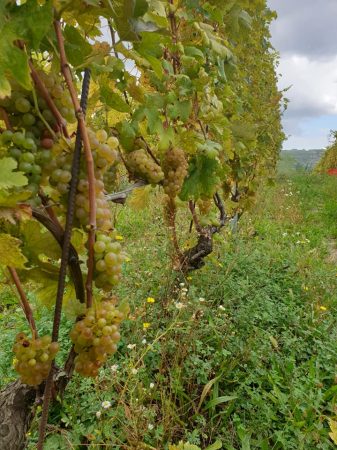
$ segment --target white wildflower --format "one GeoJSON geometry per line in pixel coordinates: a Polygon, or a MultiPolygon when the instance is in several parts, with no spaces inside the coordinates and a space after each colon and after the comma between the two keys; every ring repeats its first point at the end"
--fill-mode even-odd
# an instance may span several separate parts
{"type": "Polygon", "coordinates": [[[148,430],[150,431],[154,429],[154,425],[152,424],[148,424],[148,430]]]}
{"type": "Polygon", "coordinates": [[[103,409],[109,409],[111,406],[111,402],[109,401],[103,401],[101,405],[103,409]]]}
{"type": "Polygon", "coordinates": [[[100,412],[102,411],[97,411],[96,413],[96,417],[99,419],[100,418],[102,413],[100,412]]]}
{"type": "Polygon", "coordinates": [[[185,282],[184,284],[183,282],[178,285],[182,288],[185,286],[185,282]]]}
{"type": "Polygon", "coordinates": [[[148,341],[144,338],[142,341],[142,344],[146,344],[147,342],[148,341]]]}
{"type": "Polygon", "coordinates": [[[185,307],[186,306],[182,303],[180,302],[176,302],[178,303],[175,303],[175,307],[178,309],[181,309],[185,307]]]}
{"type": "Polygon", "coordinates": [[[131,371],[132,374],[135,375],[139,372],[138,371],[136,368],[132,368],[131,371]]]}
{"type": "Polygon", "coordinates": [[[205,298],[201,297],[199,298],[199,302],[201,302],[201,303],[206,301],[205,298]]]}
{"type": "Polygon", "coordinates": [[[136,344],[128,344],[127,347],[129,349],[134,349],[136,346],[136,344]]]}
{"type": "Polygon", "coordinates": [[[112,365],[110,368],[111,372],[115,373],[115,371],[116,373],[118,369],[118,365],[116,364],[112,365]]]}
{"type": "Polygon", "coordinates": [[[152,381],[149,386],[150,389],[153,389],[155,385],[152,381]]]}

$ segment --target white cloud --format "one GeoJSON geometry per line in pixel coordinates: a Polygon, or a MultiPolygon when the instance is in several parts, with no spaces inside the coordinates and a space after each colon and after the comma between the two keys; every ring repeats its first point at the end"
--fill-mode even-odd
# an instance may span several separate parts
{"type": "Polygon", "coordinates": [[[279,83],[280,88],[285,88],[291,85],[291,89],[285,94],[290,101],[288,108],[284,115],[283,122],[286,134],[292,135],[285,144],[285,148],[322,148],[328,144],[329,133],[330,129],[337,129],[337,28],[336,24],[337,6],[337,0],[267,0],[270,7],[278,12],[278,19],[271,24],[272,42],[276,50],[280,51],[280,65],[277,72],[282,74],[279,83]]]}
{"type": "Polygon", "coordinates": [[[291,85],[290,90],[285,94],[290,101],[287,113],[287,117],[298,116],[299,114],[303,117],[311,117],[317,115],[324,115],[337,114],[337,55],[327,61],[310,60],[307,56],[292,55],[282,58],[279,67],[279,71],[282,75],[279,84],[282,89],[291,85]]]}

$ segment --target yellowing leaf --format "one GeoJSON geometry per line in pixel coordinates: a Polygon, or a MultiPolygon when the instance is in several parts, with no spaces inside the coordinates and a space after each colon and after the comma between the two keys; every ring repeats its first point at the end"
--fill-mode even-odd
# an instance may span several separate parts
{"type": "Polygon", "coordinates": [[[128,204],[132,207],[137,210],[142,210],[149,206],[151,198],[152,187],[149,185],[147,186],[134,189],[131,195],[128,200],[128,204]]]}
{"type": "Polygon", "coordinates": [[[20,249],[20,240],[15,238],[10,235],[2,233],[0,236],[0,266],[10,266],[18,268],[24,268],[24,266],[27,261],[26,257],[22,253],[20,249]]]}
{"type": "Polygon", "coordinates": [[[61,251],[59,245],[49,232],[45,231],[38,222],[34,221],[29,221],[21,224],[21,231],[24,236],[24,247],[30,257],[34,256],[37,261],[39,261],[42,254],[53,260],[58,260],[61,256],[61,251]]]}
{"type": "Polygon", "coordinates": [[[17,162],[13,158],[9,158],[5,157],[5,158],[0,159],[0,188],[5,188],[19,187],[27,185],[28,181],[22,172],[13,172],[17,167],[17,162]]]}
{"type": "Polygon", "coordinates": [[[337,422],[331,419],[329,419],[329,424],[331,432],[329,434],[330,437],[333,442],[337,445],[337,422]]]}

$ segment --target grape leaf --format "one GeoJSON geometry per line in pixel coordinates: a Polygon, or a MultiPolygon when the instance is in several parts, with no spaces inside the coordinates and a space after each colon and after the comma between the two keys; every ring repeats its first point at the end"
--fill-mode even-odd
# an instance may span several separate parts
{"type": "Polygon", "coordinates": [[[21,187],[27,185],[28,181],[22,172],[13,172],[17,167],[17,162],[12,158],[5,157],[0,159],[0,189],[3,189],[15,187],[21,187]]]}
{"type": "Polygon", "coordinates": [[[53,6],[51,1],[46,1],[42,6],[35,0],[31,0],[13,9],[10,20],[11,26],[16,35],[22,39],[32,47],[32,48],[37,49],[41,41],[49,31],[51,29],[53,20],[53,6]]]}
{"type": "Polygon", "coordinates": [[[149,186],[146,186],[134,189],[132,193],[129,197],[127,201],[127,204],[136,210],[142,210],[146,209],[149,205],[151,201],[152,185],[147,185],[149,186]]]}
{"type": "Polygon", "coordinates": [[[203,196],[210,198],[215,192],[220,181],[219,175],[220,169],[220,165],[217,159],[210,158],[203,154],[201,154],[192,159],[189,169],[189,173],[184,182],[180,196],[181,199],[185,201],[192,197],[196,200],[203,196]]]}
{"type": "MultiPolygon", "coordinates": [[[[0,189],[0,207],[16,207],[18,203],[23,202],[31,197],[32,193],[31,192],[27,190],[23,190],[17,191],[0,189]]],[[[1,179],[0,177],[0,181],[1,183],[1,179]]]]}
{"type": "Polygon", "coordinates": [[[74,27],[67,25],[64,30],[65,43],[65,47],[68,59],[70,63],[76,67],[81,65],[85,59],[89,56],[92,50],[91,46],[84,38],[78,30],[74,27]]]}
{"type": "Polygon", "coordinates": [[[130,111],[130,108],[128,104],[124,101],[120,95],[114,92],[107,86],[103,85],[100,89],[100,97],[102,102],[111,108],[120,112],[125,112],[125,113],[130,111]]]}
{"type": "Polygon", "coordinates": [[[35,221],[29,221],[21,224],[21,231],[23,235],[24,239],[24,250],[27,255],[29,255],[29,259],[33,259],[39,263],[41,258],[43,254],[49,258],[57,261],[61,255],[61,251],[59,246],[55,239],[51,236],[49,232],[45,231],[39,223],[35,221]]]}
{"type": "Polygon", "coordinates": [[[26,257],[23,255],[20,249],[20,245],[21,241],[8,234],[0,233],[0,266],[10,266],[18,268],[24,268],[25,264],[27,261],[26,257]]]}
{"type": "Polygon", "coordinates": [[[0,31],[1,36],[0,43],[0,76],[1,96],[7,91],[6,95],[8,95],[8,73],[25,89],[30,90],[31,88],[31,82],[28,63],[28,58],[25,52],[24,52],[11,43],[17,38],[7,27],[3,27],[0,31]]]}

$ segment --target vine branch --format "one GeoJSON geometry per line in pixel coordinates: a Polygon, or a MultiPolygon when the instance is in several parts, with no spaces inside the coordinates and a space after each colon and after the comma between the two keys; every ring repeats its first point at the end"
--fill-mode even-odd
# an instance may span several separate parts
{"type": "Polygon", "coordinates": [[[78,122],[78,127],[82,139],[86,162],[89,190],[89,220],[88,243],[88,259],[87,263],[88,271],[86,283],[87,301],[87,305],[89,308],[92,304],[92,288],[94,268],[94,251],[96,224],[96,205],[95,182],[94,162],[92,156],[88,134],[85,121],[84,112],[78,99],[76,90],[73,82],[72,73],[68,63],[65,51],[61,25],[60,20],[55,20],[54,25],[59,49],[60,53],[61,69],[62,72],[70,93],[78,122]]]}
{"type": "MultiPolygon", "coordinates": [[[[57,292],[55,305],[53,325],[52,336],[52,341],[57,342],[58,340],[65,283],[67,269],[70,251],[70,245],[75,206],[75,202],[80,166],[80,159],[83,133],[79,121],[77,131],[71,173],[72,177],[70,183],[65,229],[63,236],[61,263],[59,273],[57,292]]],[[[38,450],[42,450],[43,446],[48,418],[49,406],[50,406],[55,367],[55,363],[53,362],[45,385],[43,407],[39,427],[39,437],[37,447],[38,450]]],[[[83,83],[81,103],[78,107],[81,111],[82,118],[84,118],[90,81],[90,72],[86,69],[83,83]]]]}
{"type": "Polygon", "coordinates": [[[33,339],[36,339],[38,335],[36,326],[32,310],[27,297],[24,291],[19,277],[15,268],[7,266],[7,268],[15,285],[19,295],[21,306],[24,312],[26,318],[31,329],[33,339]]]}

